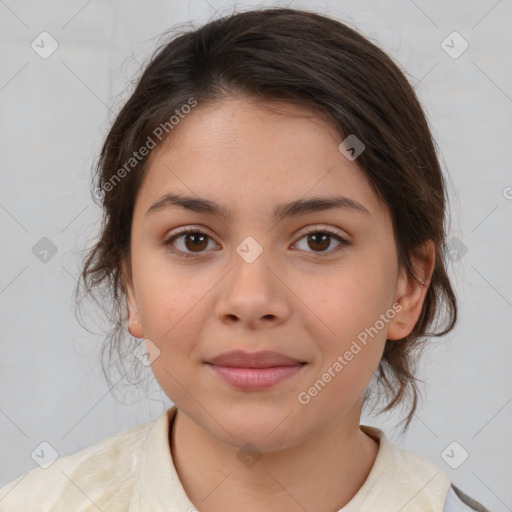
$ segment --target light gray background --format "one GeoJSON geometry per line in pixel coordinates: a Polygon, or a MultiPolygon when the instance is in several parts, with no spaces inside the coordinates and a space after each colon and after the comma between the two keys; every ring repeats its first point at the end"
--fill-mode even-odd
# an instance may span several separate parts
{"type": "MultiPolygon", "coordinates": [[[[0,487],[36,465],[30,454],[44,439],[64,457],[108,436],[157,417],[171,404],[148,372],[150,392],[148,397],[131,388],[119,388],[117,396],[125,396],[126,405],[117,405],[109,392],[97,359],[102,338],[84,331],[75,319],[73,297],[79,251],[90,245],[99,225],[100,211],[89,195],[90,172],[112,118],[127,97],[129,82],[155,46],[161,33],[179,23],[191,21],[197,26],[232,9],[235,3],[210,0],[170,1],[0,1],[0,121],[1,169],[0,206],[1,246],[0,275],[1,347],[0,370],[0,487]],[[42,59],[29,45],[42,31],[50,32],[60,46],[48,59],[42,59]],[[44,236],[56,245],[58,252],[45,264],[34,255],[31,248],[44,236]]],[[[460,301],[460,320],[455,331],[443,339],[434,339],[422,363],[426,399],[405,437],[393,430],[399,411],[385,417],[363,418],[363,422],[382,427],[394,441],[439,464],[458,486],[496,512],[512,511],[512,442],[511,437],[512,403],[512,280],[511,276],[512,236],[512,175],[511,171],[512,109],[512,4],[510,0],[454,1],[296,1],[290,2],[237,2],[237,10],[266,5],[289,5],[317,10],[351,24],[380,45],[407,71],[426,110],[446,168],[452,200],[450,238],[457,237],[466,247],[449,266],[460,301]],[[457,441],[470,455],[458,469],[452,469],[440,455],[451,442],[457,441]],[[461,56],[453,60],[440,44],[455,30],[470,44],[461,56]]]]}

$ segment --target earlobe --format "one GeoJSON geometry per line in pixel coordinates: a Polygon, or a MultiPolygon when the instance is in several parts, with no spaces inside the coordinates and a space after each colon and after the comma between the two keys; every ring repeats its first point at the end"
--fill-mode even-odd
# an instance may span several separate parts
{"type": "Polygon", "coordinates": [[[401,308],[389,324],[387,332],[387,339],[392,340],[396,340],[403,339],[411,333],[420,316],[424,302],[435,266],[435,245],[433,241],[429,239],[423,246],[421,256],[413,257],[413,264],[418,281],[412,277],[407,275],[405,269],[401,269],[397,282],[394,302],[400,304],[401,308]]]}
{"type": "Polygon", "coordinates": [[[133,337],[138,338],[144,338],[142,327],[136,301],[131,275],[128,268],[128,264],[124,260],[121,264],[123,280],[125,284],[126,294],[126,306],[127,304],[126,318],[128,330],[133,337]]]}
{"type": "Polygon", "coordinates": [[[141,322],[140,324],[140,317],[138,311],[134,309],[128,303],[128,319],[127,317],[128,323],[128,330],[133,337],[141,339],[144,338],[141,322]]]}

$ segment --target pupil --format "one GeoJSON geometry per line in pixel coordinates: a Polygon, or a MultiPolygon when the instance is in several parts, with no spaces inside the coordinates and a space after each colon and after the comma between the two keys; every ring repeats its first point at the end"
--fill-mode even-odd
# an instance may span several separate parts
{"type": "Polygon", "coordinates": [[[201,242],[204,246],[204,242],[207,238],[203,235],[198,233],[188,234],[186,236],[186,245],[189,250],[196,248],[202,249],[201,242]],[[198,243],[195,241],[191,242],[193,247],[189,247],[189,246],[188,242],[193,238],[194,239],[198,238],[203,239],[198,243]]]}
{"type": "MultiPolygon", "coordinates": [[[[324,233],[320,234],[316,234],[310,235],[310,239],[313,239],[314,242],[316,244],[323,244],[321,243],[327,241],[329,236],[324,233]],[[314,240],[316,237],[320,237],[322,241],[318,242],[315,240],[314,240]]],[[[328,248],[329,244],[329,242],[328,241],[326,245],[325,242],[323,245],[323,247],[321,247],[321,250],[324,250],[328,248]]]]}

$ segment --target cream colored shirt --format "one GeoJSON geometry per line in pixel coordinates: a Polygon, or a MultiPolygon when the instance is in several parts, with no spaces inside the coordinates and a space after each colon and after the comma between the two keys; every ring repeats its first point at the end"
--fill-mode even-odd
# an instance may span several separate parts
{"type": "MultiPolygon", "coordinates": [[[[197,511],[185,492],[173,463],[168,434],[176,409],[174,404],[156,420],[116,434],[74,454],[58,458],[47,468],[37,467],[17,478],[0,489],[0,512],[99,512],[193,512],[197,511]]],[[[378,456],[366,480],[353,499],[338,512],[443,512],[449,509],[455,511],[477,510],[465,506],[451,490],[449,477],[434,463],[389,441],[381,430],[364,425],[360,428],[379,442],[378,456]]]]}

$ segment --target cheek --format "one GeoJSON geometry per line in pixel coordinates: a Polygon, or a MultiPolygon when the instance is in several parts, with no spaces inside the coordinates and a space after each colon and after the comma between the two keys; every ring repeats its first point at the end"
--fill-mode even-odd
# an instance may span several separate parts
{"type": "Polygon", "coordinates": [[[302,283],[297,292],[300,297],[306,297],[305,302],[311,329],[330,347],[334,349],[342,349],[367,328],[373,326],[379,317],[383,313],[390,307],[389,298],[392,292],[390,280],[383,269],[377,268],[372,268],[372,262],[361,261],[358,265],[348,266],[331,273],[328,279],[319,280],[309,276],[297,277],[297,283],[302,283]]]}
{"type": "Polygon", "coordinates": [[[177,279],[167,280],[160,279],[152,286],[150,282],[146,283],[146,292],[142,297],[142,305],[141,320],[145,334],[166,351],[174,350],[179,351],[190,345],[191,341],[198,338],[198,333],[208,314],[204,309],[205,300],[204,299],[205,291],[201,292],[197,287],[194,292],[189,288],[194,288],[194,283],[189,280],[177,279]]]}
{"type": "Polygon", "coordinates": [[[204,280],[199,278],[193,271],[192,267],[173,265],[164,247],[152,247],[147,243],[134,252],[133,259],[134,278],[137,285],[137,304],[141,318],[141,322],[148,338],[153,337],[159,343],[163,343],[168,338],[172,338],[178,332],[190,325],[189,316],[200,302],[206,291],[204,280]]]}
{"type": "Polygon", "coordinates": [[[346,270],[333,273],[328,283],[324,283],[322,287],[315,285],[309,288],[308,304],[314,313],[305,316],[311,336],[315,341],[319,355],[319,360],[314,377],[319,380],[317,388],[322,389],[317,405],[328,404],[331,399],[340,404],[345,401],[349,402],[362,393],[370,381],[380,362],[386,341],[388,319],[380,320],[390,307],[389,298],[391,294],[390,273],[373,260],[361,260],[346,270]]]}
{"type": "Polygon", "coordinates": [[[326,415],[332,418],[345,413],[361,400],[364,391],[370,382],[379,362],[383,348],[382,344],[376,340],[365,346],[361,345],[357,348],[348,349],[351,355],[349,360],[345,351],[341,351],[333,357],[318,371],[313,379],[297,392],[297,400],[301,405],[301,411],[312,423],[316,423],[318,415],[326,415]]]}
{"type": "MultiPolygon", "coordinates": [[[[341,277],[330,282],[328,296],[312,295],[311,309],[315,309],[322,322],[314,315],[309,315],[309,331],[316,344],[319,358],[311,380],[308,384],[317,407],[326,407],[335,402],[342,409],[351,405],[362,393],[370,381],[380,362],[386,341],[387,326],[390,320],[380,320],[389,307],[388,301],[389,293],[387,280],[374,274],[370,277],[364,273],[359,274],[355,271],[348,277],[341,277]]],[[[302,389],[309,394],[308,389],[302,389]]]]}

